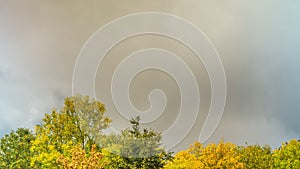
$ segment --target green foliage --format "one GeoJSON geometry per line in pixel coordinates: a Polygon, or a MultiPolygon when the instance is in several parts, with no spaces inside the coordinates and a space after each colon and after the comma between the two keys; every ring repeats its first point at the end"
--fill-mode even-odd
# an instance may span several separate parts
{"type": "Polygon", "coordinates": [[[161,168],[165,165],[166,161],[171,158],[171,153],[167,153],[164,149],[160,147],[161,135],[153,130],[149,129],[140,129],[139,117],[130,120],[132,127],[124,130],[120,133],[122,134],[118,136],[118,140],[116,144],[113,144],[105,149],[110,152],[109,156],[115,160],[111,160],[111,165],[120,168],[150,168],[152,169],[161,168]]]}
{"type": "Polygon", "coordinates": [[[37,125],[34,133],[31,133],[29,129],[20,128],[1,138],[0,143],[0,168],[2,169],[57,168],[78,169],[76,168],[95,169],[116,169],[114,168],[125,169],[133,168],[142,169],[156,169],[160,168],[175,169],[219,169],[223,168],[230,169],[263,169],[267,168],[280,169],[300,169],[300,140],[291,140],[287,143],[283,143],[281,147],[273,151],[271,150],[270,146],[250,145],[244,146],[237,146],[232,143],[222,141],[217,144],[212,143],[205,146],[198,142],[195,143],[186,150],[178,152],[173,158],[172,153],[166,152],[161,146],[161,134],[151,129],[141,128],[139,117],[130,120],[131,127],[124,130],[118,135],[113,134],[109,135],[102,134],[102,130],[107,128],[111,121],[105,114],[105,106],[100,102],[85,96],[77,96],[66,98],[62,109],[58,111],[54,109],[50,114],[46,114],[42,121],[41,125],[37,125]]]}
{"type": "Polygon", "coordinates": [[[2,139],[1,137],[0,146],[0,168],[22,169],[24,169],[30,168],[30,161],[29,157],[33,156],[32,155],[32,153],[28,150],[31,148],[32,142],[35,138],[33,134],[28,129],[22,128],[20,128],[15,131],[10,132],[12,133],[5,135],[2,139]]]}
{"type": "Polygon", "coordinates": [[[237,151],[240,156],[241,157],[240,162],[244,163],[246,169],[262,169],[271,168],[272,166],[272,154],[271,147],[267,145],[263,146],[257,145],[251,145],[249,146],[242,146],[238,147],[237,151]]]}
{"type": "Polygon", "coordinates": [[[36,137],[31,148],[32,153],[35,153],[31,159],[31,166],[41,168],[58,168],[59,166],[56,161],[63,154],[67,153],[63,146],[71,147],[80,145],[84,149],[91,149],[91,146],[95,143],[95,139],[103,135],[100,131],[108,127],[111,120],[104,115],[105,111],[105,107],[101,102],[94,100],[90,100],[88,96],[82,96],[79,95],[65,99],[64,106],[60,112],[53,110],[51,114],[45,114],[42,125],[36,127],[36,137]]]}
{"type": "Polygon", "coordinates": [[[281,147],[279,149],[275,150],[274,151],[273,157],[274,163],[274,168],[279,169],[299,169],[300,167],[300,143],[299,139],[298,141],[294,139],[292,140],[291,140],[287,143],[283,143],[281,147]]]}

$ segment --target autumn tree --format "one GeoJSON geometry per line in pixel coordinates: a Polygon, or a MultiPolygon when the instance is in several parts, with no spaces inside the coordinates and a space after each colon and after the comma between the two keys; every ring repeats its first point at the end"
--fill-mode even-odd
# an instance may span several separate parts
{"type": "Polygon", "coordinates": [[[274,150],[273,158],[274,162],[274,164],[273,168],[280,169],[299,169],[300,167],[300,143],[299,139],[298,141],[294,139],[292,140],[291,140],[287,143],[283,143],[281,147],[278,149],[274,150]]]}
{"type": "Polygon", "coordinates": [[[64,104],[63,108],[58,112],[55,108],[51,114],[45,114],[45,116],[42,120],[42,124],[37,126],[36,127],[36,137],[31,148],[31,152],[34,153],[33,157],[31,159],[31,166],[39,168],[59,168],[57,161],[58,158],[66,152],[63,151],[71,151],[71,146],[81,146],[82,150],[91,149],[92,145],[95,144],[95,140],[103,135],[101,131],[109,126],[111,120],[106,116],[104,114],[106,110],[103,104],[95,99],[91,99],[87,96],[82,96],[79,95],[75,96],[66,98],[64,104]],[[66,147],[70,147],[70,149],[63,149],[64,145],[66,147]]]}
{"type": "Polygon", "coordinates": [[[185,150],[177,153],[172,160],[167,163],[168,164],[164,166],[164,168],[169,169],[197,169],[204,168],[204,164],[199,161],[196,155],[190,152],[190,150],[185,150]]]}
{"type": "Polygon", "coordinates": [[[69,154],[63,155],[62,155],[57,159],[57,163],[65,169],[75,169],[79,168],[90,169],[100,169],[104,168],[105,165],[107,165],[107,162],[103,161],[103,154],[97,150],[97,146],[94,144],[89,152],[86,150],[82,149],[82,147],[78,146],[73,146],[70,151],[69,154]]]}
{"type": "Polygon", "coordinates": [[[198,142],[194,143],[188,150],[183,151],[176,154],[174,160],[169,162],[165,167],[165,168],[170,169],[180,169],[189,168],[193,166],[192,168],[199,169],[219,169],[223,168],[230,169],[240,169],[244,168],[244,167],[243,163],[239,162],[240,158],[240,157],[236,152],[236,145],[229,143],[230,142],[225,143],[222,141],[218,144],[213,144],[215,143],[210,144],[205,147],[200,143],[198,142]]]}
{"type": "Polygon", "coordinates": [[[29,129],[23,128],[19,128],[15,131],[13,131],[9,134],[6,134],[2,139],[1,137],[0,146],[0,168],[22,169],[24,169],[30,168],[30,157],[32,156],[32,152],[30,152],[30,147],[31,149],[32,142],[35,138],[33,134],[31,133],[29,129]]]}
{"type": "Polygon", "coordinates": [[[239,146],[237,149],[237,151],[240,156],[241,157],[239,161],[245,164],[245,168],[250,169],[262,169],[271,168],[273,163],[272,162],[272,152],[271,147],[267,145],[263,146],[257,145],[251,145],[247,146],[239,146]]]}

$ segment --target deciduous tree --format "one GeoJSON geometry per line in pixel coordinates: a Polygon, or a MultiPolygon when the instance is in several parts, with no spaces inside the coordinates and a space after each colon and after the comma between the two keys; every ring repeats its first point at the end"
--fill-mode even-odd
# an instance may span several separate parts
{"type": "Polygon", "coordinates": [[[300,143],[299,139],[298,141],[294,139],[292,140],[291,140],[287,143],[283,143],[282,146],[278,149],[274,150],[273,158],[274,162],[274,166],[273,167],[277,169],[299,169],[300,167],[300,143]]]}
{"type": "Polygon", "coordinates": [[[215,143],[210,144],[205,147],[200,143],[198,142],[194,143],[188,150],[183,151],[176,154],[174,160],[168,163],[168,164],[164,167],[168,169],[181,168],[189,168],[193,166],[192,168],[199,169],[219,169],[223,168],[230,169],[240,169],[244,168],[244,164],[239,161],[241,157],[236,153],[236,145],[229,143],[230,142],[225,143],[222,141],[218,144],[213,144],[215,143]]]}
{"type": "Polygon", "coordinates": [[[72,146],[76,146],[80,145],[83,150],[90,149],[93,144],[95,144],[95,140],[99,138],[103,135],[101,131],[109,126],[111,120],[106,116],[104,114],[106,110],[103,104],[95,99],[91,99],[87,96],[81,96],[79,95],[71,97],[65,99],[64,106],[60,111],[54,109],[51,114],[45,114],[42,124],[36,127],[36,138],[31,148],[31,152],[34,153],[33,157],[31,159],[31,167],[50,168],[59,167],[56,160],[65,153],[63,147],[65,145],[72,146]]]}
{"type": "Polygon", "coordinates": [[[70,151],[70,154],[65,155],[61,155],[57,160],[57,163],[65,169],[102,169],[108,163],[104,161],[103,160],[103,155],[97,150],[97,146],[95,145],[93,145],[91,150],[89,151],[91,152],[87,152],[87,150],[83,150],[81,146],[73,146],[70,151]]]}
{"type": "Polygon", "coordinates": [[[273,163],[272,162],[272,152],[271,147],[267,145],[263,146],[257,145],[252,145],[248,146],[239,146],[237,150],[237,151],[241,158],[240,157],[240,162],[244,163],[246,169],[262,169],[271,168],[273,163]]]}
{"type": "Polygon", "coordinates": [[[30,152],[30,149],[32,145],[32,143],[35,138],[34,136],[29,129],[23,128],[19,128],[15,131],[10,132],[12,133],[5,135],[2,139],[1,137],[0,146],[0,168],[22,169],[25,169],[30,168],[30,157],[32,156],[32,152],[30,152]]]}

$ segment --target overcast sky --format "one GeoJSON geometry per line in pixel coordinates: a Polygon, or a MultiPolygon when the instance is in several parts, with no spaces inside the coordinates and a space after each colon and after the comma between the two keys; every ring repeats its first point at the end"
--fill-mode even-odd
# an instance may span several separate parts
{"type": "MultiPolygon", "coordinates": [[[[238,144],[249,143],[269,144],[274,147],[279,146],[281,142],[293,138],[299,138],[300,134],[300,47],[300,13],[299,9],[300,1],[290,0],[269,0],[263,1],[255,0],[249,1],[231,0],[227,1],[203,0],[169,1],[165,0],[149,1],[140,0],[120,1],[112,0],[108,1],[96,0],[85,1],[73,0],[49,1],[29,0],[25,1],[9,0],[0,0],[0,124],[0,137],[18,127],[31,127],[40,122],[41,118],[54,107],[60,107],[64,98],[72,94],[72,78],[75,62],[81,48],[88,38],[103,25],[114,19],[133,13],[154,11],[170,13],[185,18],[200,28],[210,39],[214,44],[219,53],[224,66],[228,85],[227,102],[223,118],[217,130],[210,141],[217,141],[222,138],[238,144]]],[[[177,52],[181,52],[188,57],[188,51],[180,50],[177,43],[162,37],[149,37],[145,36],[133,38],[116,47],[107,57],[107,64],[100,69],[108,71],[115,57],[119,57],[128,50],[143,48],[156,44],[154,41],[158,39],[162,47],[169,48],[176,46],[177,52]]],[[[144,81],[153,76],[150,71],[148,75],[137,77],[136,82],[138,92],[148,87],[142,86],[144,81]]],[[[147,106],[147,102],[136,98],[141,97],[133,92],[133,102],[142,109],[147,106]]],[[[177,108],[176,103],[178,95],[170,90],[169,94],[176,98],[168,104],[167,110],[172,111],[177,108]]],[[[102,91],[99,87],[99,99],[110,107],[105,95],[109,91],[102,91]]],[[[98,73],[97,83],[107,83],[104,78],[110,73],[98,73]]],[[[198,74],[205,76],[205,70],[199,66],[194,68],[203,72],[198,74]]],[[[163,81],[169,77],[163,75],[155,75],[163,81]]],[[[193,128],[194,133],[199,130],[200,125],[193,128]]],[[[162,88],[167,88],[166,83],[161,82],[162,88]]],[[[188,139],[183,144],[190,144],[188,139]]],[[[108,112],[116,111],[111,108],[108,112]]]]}

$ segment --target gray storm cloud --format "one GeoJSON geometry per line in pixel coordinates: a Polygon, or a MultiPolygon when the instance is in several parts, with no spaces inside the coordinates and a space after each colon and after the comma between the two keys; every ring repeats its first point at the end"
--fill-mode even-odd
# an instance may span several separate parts
{"type": "MultiPolygon", "coordinates": [[[[9,1],[1,0],[0,5],[0,89],[1,93],[0,102],[0,135],[9,132],[11,128],[24,127],[30,127],[39,122],[45,112],[49,112],[52,107],[61,106],[63,98],[71,94],[73,68],[80,50],[85,42],[98,28],[112,20],[128,14],[151,11],[170,13],[185,18],[200,28],[210,39],[214,44],[219,53],[225,69],[228,86],[226,107],[223,118],[215,134],[210,141],[217,141],[222,138],[240,144],[245,142],[267,144],[278,146],[281,142],[291,138],[299,138],[300,132],[299,119],[300,101],[300,58],[300,24],[299,20],[300,14],[298,9],[300,2],[291,0],[284,1],[276,0],[260,1],[256,0],[247,2],[235,0],[227,1],[200,1],[194,0],[169,2],[164,0],[158,1],[70,1],[9,1]]],[[[109,86],[109,81],[104,81],[110,77],[114,67],[120,60],[131,52],[138,49],[156,46],[172,50],[177,54],[182,56],[196,73],[202,93],[201,97],[203,101],[201,111],[206,112],[208,108],[210,93],[207,75],[203,66],[193,62],[193,54],[177,42],[166,38],[153,36],[130,38],[114,48],[108,55],[103,65],[98,71],[96,82],[100,86],[96,94],[113,109],[107,111],[115,112],[112,105],[110,105],[109,90],[100,90],[109,86]]],[[[138,76],[133,82],[131,89],[132,103],[142,110],[149,106],[146,98],[153,87],[159,86],[166,91],[168,98],[167,113],[175,112],[178,107],[179,99],[178,89],[170,77],[164,74],[154,74],[158,72],[145,72],[144,76],[138,76]],[[147,82],[147,79],[159,78],[155,81],[147,82]]],[[[191,137],[183,141],[181,145],[189,145],[191,139],[196,140],[205,115],[201,115],[197,120],[197,125],[193,128],[191,137]]],[[[162,117],[168,125],[172,122],[166,117],[162,117]]]]}

